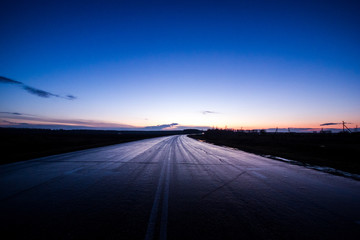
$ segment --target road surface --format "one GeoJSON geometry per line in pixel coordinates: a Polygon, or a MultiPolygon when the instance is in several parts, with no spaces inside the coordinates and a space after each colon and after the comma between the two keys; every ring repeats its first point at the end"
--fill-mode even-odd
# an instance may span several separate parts
{"type": "Polygon", "coordinates": [[[352,179],[336,176],[243,152],[238,150],[213,145],[197,141],[183,135],[150,139],[69,153],[0,166],[0,225],[1,235],[10,234],[8,239],[360,239],[360,182],[352,179]]]}

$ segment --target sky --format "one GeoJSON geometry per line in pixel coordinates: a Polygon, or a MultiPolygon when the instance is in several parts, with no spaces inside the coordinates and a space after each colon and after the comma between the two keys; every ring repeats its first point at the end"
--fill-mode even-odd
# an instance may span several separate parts
{"type": "MultiPolygon", "coordinates": [[[[143,129],[147,130],[197,128],[205,129],[211,127],[242,129],[283,128],[319,128],[321,124],[347,122],[349,127],[355,127],[360,121],[360,3],[352,1],[163,1],[21,1],[12,0],[0,2],[0,106],[0,126],[50,126],[90,127],[100,129],[143,129]]],[[[342,127],[334,124],[324,127],[342,127]]]]}

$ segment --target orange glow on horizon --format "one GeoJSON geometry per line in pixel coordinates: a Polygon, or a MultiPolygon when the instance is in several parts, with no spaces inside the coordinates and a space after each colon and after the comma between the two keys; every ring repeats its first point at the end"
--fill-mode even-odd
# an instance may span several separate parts
{"type": "MultiPolygon", "coordinates": [[[[113,121],[90,120],[72,119],[60,119],[56,118],[25,116],[26,117],[18,116],[15,117],[11,116],[2,117],[2,121],[0,122],[0,126],[4,127],[11,126],[20,126],[23,124],[28,124],[30,128],[33,125],[46,125],[48,126],[55,125],[59,127],[64,126],[96,128],[97,129],[129,129],[150,130],[154,127],[166,125],[171,125],[172,121],[160,122],[149,121],[146,125],[144,122],[136,124],[126,124],[113,121]]],[[[212,124],[206,123],[202,124],[203,121],[193,121],[198,124],[187,124],[183,122],[179,122],[179,124],[159,129],[164,130],[179,130],[188,128],[203,129],[203,130],[215,128],[220,129],[245,130],[264,129],[264,130],[271,129],[292,129],[295,131],[300,129],[312,131],[319,131],[322,129],[342,129],[341,121],[337,121],[335,125],[330,125],[320,126],[320,123],[312,121],[311,123],[298,123],[288,124],[283,122],[278,124],[260,124],[262,123],[252,124],[249,121],[243,124],[223,124],[227,121],[222,120],[220,124],[212,124]]],[[[356,128],[358,124],[355,122],[345,124],[349,128],[356,128]]]]}

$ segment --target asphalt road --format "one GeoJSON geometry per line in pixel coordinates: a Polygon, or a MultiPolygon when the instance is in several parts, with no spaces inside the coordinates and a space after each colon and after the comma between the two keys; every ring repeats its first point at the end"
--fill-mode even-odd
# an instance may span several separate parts
{"type": "Polygon", "coordinates": [[[0,166],[0,234],[7,237],[1,239],[360,239],[360,181],[337,176],[227,148],[212,145],[194,140],[184,136],[171,136],[127,143],[69,153],[0,166]]]}

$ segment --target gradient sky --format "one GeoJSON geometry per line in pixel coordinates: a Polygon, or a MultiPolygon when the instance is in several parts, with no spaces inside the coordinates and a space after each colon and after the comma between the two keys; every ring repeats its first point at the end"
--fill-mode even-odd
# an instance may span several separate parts
{"type": "Polygon", "coordinates": [[[21,1],[12,0],[0,2],[0,75],[22,83],[14,84],[4,81],[0,82],[0,110],[1,124],[27,123],[34,124],[68,124],[101,127],[140,127],[179,123],[171,128],[192,126],[241,128],[304,127],[319,127],[321,123],[346,121],[352,123],[351,127],[360,123],[360,4],[355,1],[190,1],[169,1],[163,2],[131,1],[21,1]],[[39,96],[37,89],[53,95],[39,96]],[[69,99],[68,94],[77,97],[69,99]]]}

